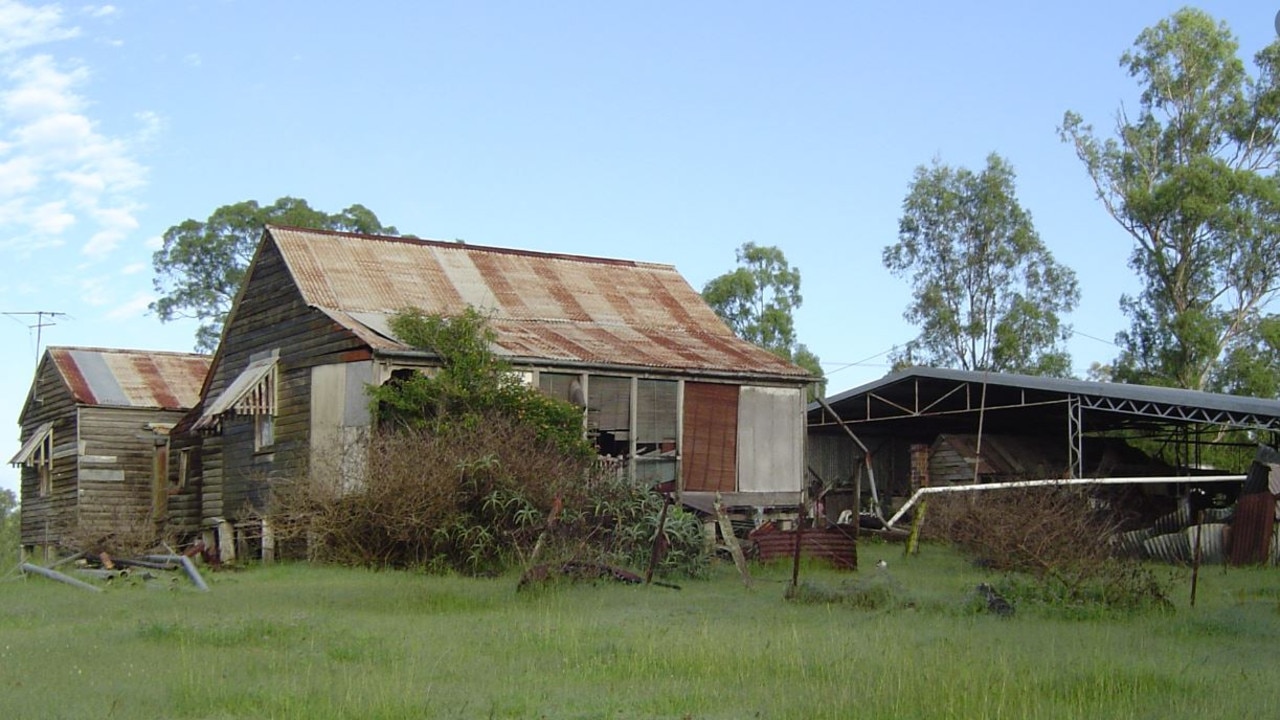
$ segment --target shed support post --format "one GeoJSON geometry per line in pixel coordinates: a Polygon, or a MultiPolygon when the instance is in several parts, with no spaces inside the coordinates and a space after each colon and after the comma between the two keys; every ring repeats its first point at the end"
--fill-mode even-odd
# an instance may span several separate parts
{"type": "Polygon", "coordinates": [[[233,524],[225,520],[219,520],[217,527],[219,557],[220,561],[229,563],[234,561],[236,557],[235,536],[233,524]]]}
{"type": "Polygon", "coordinates": [[[1067,410],[1068,421],[1069,477],[1074,478],[1084,478],[1083,437],[1083,408],[1078,398],[1073,397],[1068,400],[1067,410]]]}
{"type": "MultiPolygon", "coordinates": [[[[828,412],[838,425],[854,442],[862,451],[864,455],[864,463],[868,473],[869,485],[872,496],[872,512],[883,521],[884,518],[878,495],[872,462],[871,453],[867,447],[860,439],[847,425],[834,409],[822,397],[817,397],[816,400],[826,412],[828,412]]],[[[859,504],[855,509],[855,513],[861,513],[861,508],[859,504]]],[[[858,493],[860,503],[860,482],[859,480],[858,493]]]]}
{"type": "Polygon", "coordinates": [[[262,556],[261,559],[264,563],[272,563],[276,558],[276,547],[274,531],[268,520],[264,517],[261,521],[262,530],[261,551],[262,556]]]}

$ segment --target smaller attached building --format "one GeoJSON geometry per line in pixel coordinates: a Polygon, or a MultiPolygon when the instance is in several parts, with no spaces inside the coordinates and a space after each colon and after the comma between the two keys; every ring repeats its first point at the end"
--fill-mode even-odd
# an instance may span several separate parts
{"type": "Polygon", "coordinates": [[[109,534],[154,529],[167,514],[168,432],[197,400],[211,361],[207,355],[96,348],[50,347],[42,357],[19,419],[21,448],[9,463],[21,467],[21,540],[25,553],[48,558],[60,546],[109,534]]]}

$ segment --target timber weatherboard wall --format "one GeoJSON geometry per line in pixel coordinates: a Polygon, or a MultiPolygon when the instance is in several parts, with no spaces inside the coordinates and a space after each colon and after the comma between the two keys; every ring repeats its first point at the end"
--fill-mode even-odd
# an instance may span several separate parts
{"type": "Polygon", "coordinates": [[[369,350],[349,331],[336,324],[328,315],[305,304],[276,245],[266,242],[252,264],[228,321],[204,397],[208,400],[218,397],[249,365],[255,354],[279,350],[274,442],[270,448],[254,449],[254,417],[229,415],[221,421],[221,432],[204,438],[200,454],[201,475],[200,482],[202,520],[207,524],[217,519],[234,520],[262,509],[271,478],[287,473],[300,477],[307,475],[310,435],[311,369],[316,366],[368,358],[369,350]]]}
{"type": "Polygon", "coordinates": [[[53,446],[50,490],[41,494],[38,467],[21,466],[20,492],[21,496],[20,522],[21,544],[25,547],[46,547],[56,545],[74,519],[78,486],[76,473],[77,457],[78,419],[74,400],[52,362],[41,362],[26,409],[20,420],[21,437],[24,441],[44,423],[52,422],[53,446]]]}

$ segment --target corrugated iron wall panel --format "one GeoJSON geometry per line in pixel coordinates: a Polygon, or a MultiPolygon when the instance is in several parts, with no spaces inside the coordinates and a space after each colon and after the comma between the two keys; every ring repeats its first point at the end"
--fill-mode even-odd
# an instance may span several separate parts
{"type": "Polygon", "coordinates": [[[738,386],[710,383],[686,382],[684,394],[684,415],[682,449],[683,490],[694,492],[733,492],[737,490],[736,460],[737,456],[738,386]]]}

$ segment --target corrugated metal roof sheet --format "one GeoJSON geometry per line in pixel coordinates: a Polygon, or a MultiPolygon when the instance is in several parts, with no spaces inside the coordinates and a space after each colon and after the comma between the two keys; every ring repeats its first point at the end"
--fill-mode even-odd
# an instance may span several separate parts
{"type": "Polygon", "coordinates": [[[736,337],[671,265],[524,251],[441,242],[268,227],[268,234],[274,239],[307,303],[321,310],[376,349],[393,351],[408,348],[395,340],[386,325],[386,318],[409,306],[430,313],[454,316],[470,306],[490,315],[500,352],[511,357],[675,369],[704,370],[805,378],[808,372],[736,337]]]}
{"type": "MultiPolygon", "coordinates": [[[[925,367],[910,367],[889,374],[879,379],[826,398],[827,403],[837,408],[847,402],[857,407],[867,394],[884,392],[887,388],[919,378],[978,383],[1016,389],[1037,390],[1071,396],[1151,404],[1155,406],[1178,406],[1223,412],[1239,416],[1242,421],[1258,421],[1280,418],[1280,400],[1213,393],[1191,390],[1133,384],[1102,382],[1014,374],[925,367]]],[[[822,412],[816,402],[808,406],[811,413],[822,412]]]]}
{"type": "Polygon", "coordinates": [[[210,356],[181,353],[117,349],[62,347],[51,347],[46,351],[70,389],[76,402],[87,405],[172,409],[188,409],[198,401],[201,385],[210,366],[210,356]]]}

